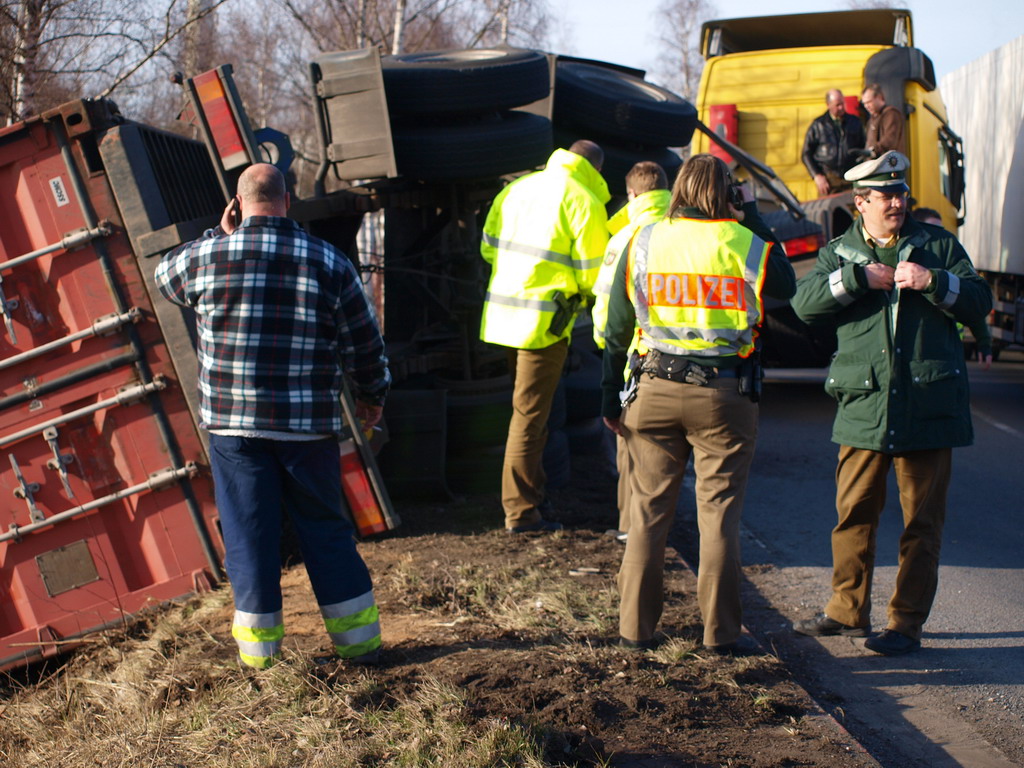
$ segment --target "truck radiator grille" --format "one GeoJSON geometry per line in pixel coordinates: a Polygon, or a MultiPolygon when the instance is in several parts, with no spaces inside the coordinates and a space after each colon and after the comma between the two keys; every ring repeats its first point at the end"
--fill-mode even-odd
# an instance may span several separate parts
{"type": "Polygon", "coordinates": [[[203,144],[193,140],[139,126],[139,133],[155,177],[157,186],[165,204],[170,223],[180,223],[220,213],[224,206],[219,184],[206,149],[203,144]]]}

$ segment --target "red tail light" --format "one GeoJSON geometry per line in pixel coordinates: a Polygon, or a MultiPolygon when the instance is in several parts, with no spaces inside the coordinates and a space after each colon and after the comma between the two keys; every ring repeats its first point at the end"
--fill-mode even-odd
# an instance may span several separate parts
{"type": "Polygon", "coordinates": [[[243,135],[232,110],[222,81],[217,70],[213,70],[194,77],[195,90],[224,169],[228,171],[250,163],[243,135]]]}
{"type": "Polygon", "coordinates": [[[824,239],[822,235],[818,234],[813,234],[787,240],[783,242],[783,247],[788,257],[792,258],[819,250],[824,244],[824,239]]]}

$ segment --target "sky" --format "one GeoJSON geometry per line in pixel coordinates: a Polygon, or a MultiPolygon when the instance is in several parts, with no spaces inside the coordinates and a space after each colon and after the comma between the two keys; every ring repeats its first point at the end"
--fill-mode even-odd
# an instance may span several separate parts
{"type": "MultiPolygon", "coordinates": [[[[653,69],[659,49],[656,29],[658,0],[548,0],[552,15],[561,22],[555,34],[554,52],[610,62],[646,70],[653,69]]],[[[914,43],[932,59],[937,79],[1024,34],[1024,3],[1019,0],[918,0],[899,4],[912,12],[914,43]]],[[[848,3],[838,0],[712,0],[717,11],[713,18],[734,18],[752,16],[842,10],[848,9],[848,3]]]]}

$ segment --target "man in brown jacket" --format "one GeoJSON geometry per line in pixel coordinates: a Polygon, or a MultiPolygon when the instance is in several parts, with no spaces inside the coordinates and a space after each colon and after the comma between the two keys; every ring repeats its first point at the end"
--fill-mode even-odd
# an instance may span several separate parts
{"type": "Polygon", "coordinates": [[[887,103],[881,86],[877,83],[868,85],[862,93],[861,101],[869,114],[869,118],[866,129],[866,147],[874,159],[888,151],[895,150],[905,155],[906,149],[904,125],[905,121],[899,109],[887,103]]]}

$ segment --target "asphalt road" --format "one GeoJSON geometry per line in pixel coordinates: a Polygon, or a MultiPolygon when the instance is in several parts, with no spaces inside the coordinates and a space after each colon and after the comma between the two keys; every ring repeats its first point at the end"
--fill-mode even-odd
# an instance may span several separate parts
{"type": "MultiPolygon", "coordinates": [[[[829,534],[834,522],[834,475],[837,447],[829,440],[835,405],[822,391],[823,371],[791,372],[768,380],[762,404],[761,432],[745,510],[744,556],[750,581],[745,619],[754,634],[787,661],[802,684],[885,766],[1024,766],[1024,515],[1024,354],[1007,354],[987,372],[970,363],[975,445],[955,450],[939,589],[920,652],[901,658],[884,658],[863,649],[863,641],[841,638],[811,639],[791,634],[791,621],[817,613],[829,597],[830,562],[829,534]]],[[[902,522],[895,485],[892,481],[879,533],[872,622],[877,630],[886,627],[886,604],[893,587],[902,522]]],[[[685,542],[678,548],[690,559],[694,553],[685,542]]],[[[683,498],[679,512],[691,507],[683,498]]]]}

